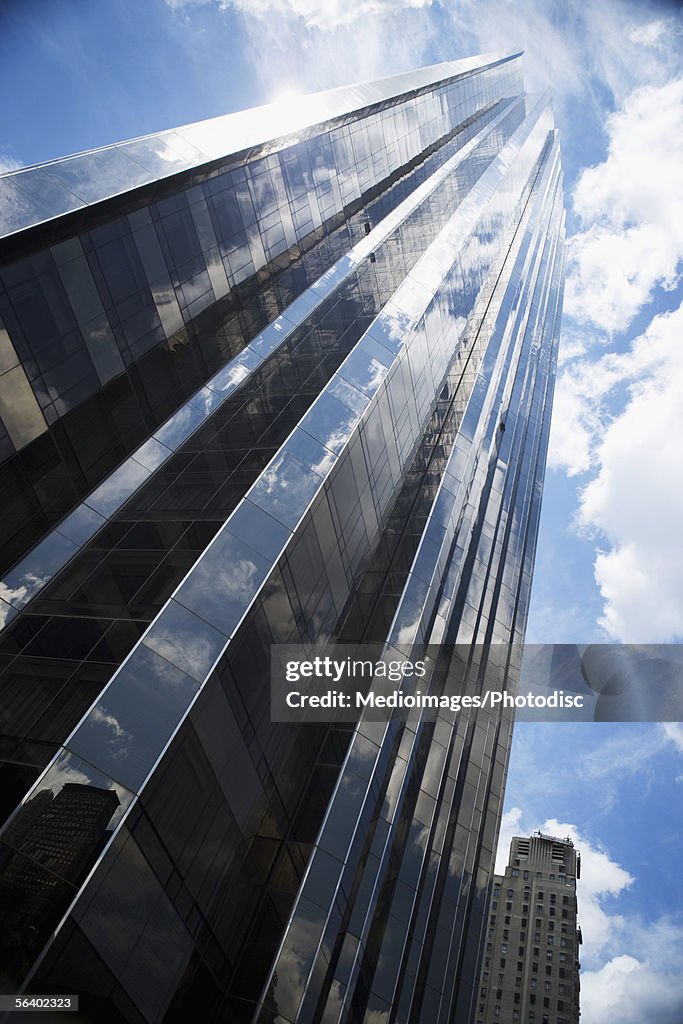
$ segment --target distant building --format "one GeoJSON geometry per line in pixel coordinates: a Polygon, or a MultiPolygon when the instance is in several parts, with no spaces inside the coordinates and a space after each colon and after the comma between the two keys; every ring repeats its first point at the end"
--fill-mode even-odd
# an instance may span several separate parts
{"type": "Polygon", "coordinates": [[[580,876],[580,856],[570,839],[559,839],[536,832],[531,838],[514,837],[511,844],[509,862],[504,875],[495,875],[490,911],[488,933],[475,1024],[576,1024],[579,1020],[579,947],[583,939],[577,923],[576,879],[580,876]]]}

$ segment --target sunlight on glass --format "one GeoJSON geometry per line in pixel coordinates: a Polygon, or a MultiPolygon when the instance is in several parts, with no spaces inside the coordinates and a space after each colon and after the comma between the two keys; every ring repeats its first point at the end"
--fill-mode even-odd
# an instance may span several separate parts
{"type": "Polygon", "coordinates": [[[284,133],[295,127],[301,121],[302,109],[305,105],[307,97],[296,90],[290,89],[285,89],[277,95],[273,101],[262,109],[264,123],[272,133],[284,133]]]}

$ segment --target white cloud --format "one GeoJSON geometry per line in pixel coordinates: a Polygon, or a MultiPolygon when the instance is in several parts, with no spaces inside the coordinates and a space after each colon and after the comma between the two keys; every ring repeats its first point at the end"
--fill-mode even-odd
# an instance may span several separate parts
{"type": "Polygon", "coordinates": [[[561,822],[553,818],[540,823],[531,823],[525,820],[525,815],[521,808],[515,806],[503,815],[496,862],[496,872],[502,874],[507,863],[510,841],[514,835],[529,835],[539,828],[541,832],[561,838],[570,837],[581,856],[581,878],[578,885],[579,919],[584,940],[583,954],[587,959],[596,961],[605,950],[609,951],[625,929],[624,918],[618,914],[610,914],[606,908],[609,899],[622,893],[634,883],[635,879],[621,865],[611,858],[610,854],[601,844],[592,842],[573,824],[561,822]]]}
{"type": "Polygon", "coordinates": [[[683,520],[683,456],[680,441],[680,396],[683,392],[683,307],[656,317],[624,353],[609,352],[592,361],[585,356],[568,361],[558,376],[548,466],[563,469],[570,476],[594,470],[594,476],[580,493],[576,524],[581,531],[596,540],[595,578],[603,600],[603,615],[598,622],[609,638],[625,642],[667,642],[683,636],[683,547],[680,543],[680,524],[683,520]]]}
{"type": "Polygon", "coordinates": [[[581,833],[576,825],[560,822],[556,819],[548,819],[540,826],[543,833],[563,837],[570,837],[581,856],[581,878],[578,884],[579,921],[581,925],[584,942],[582,956],[589,960],[594,959],[619,938],[624,928],[624,918],[618,914],[610,914],[606,908],[609,898],[617,896],[632,885],[636,879],[618,863],[612,859],[608,851],[599,843],[594,843],[581,833]]]}
{"type": "Polygon", "coordinates": [[[621,782],[626,776],[641,772],[644,768],[659,751],[662,744],[656,740],[655,736],[651,733],[646,741],[641,738],[636,743],[630,734],[626,733],[610,738],[599,745],[593,751],[583,755],[581,761],[577,766],[578,775],[584,779],[604,781],[607,777],[616,776],[621,782]]]}
{"type": "Polygon", "coordinates": [[[683,965],[682,949],[683,930],[674,923],[665,920],[645,929],[639,927],[633,937],[640,939],[645,943],[636,950],[637,955],[621,954],[614,956],[598,969],[583,972],[581,976],[581,990],[582,1024],[602,1024],[606,1021],[618,1021],[622,1024],[641,1024],[645,1021],[655,1021],[659,1024],[679,1024],[683,1016],[683,993],[680,982],[683,965]]]}
{"type": "Polygon", "coordinates": [[[294,17],[302,19],[308,28],[315,28],[329,31],[371,17],[396,14],[400,8],[410,8],[417,9],[431,6],[432,0],[221,0],[220,6],[225,9],[232,7],[251,16],[263,18],[273,15],[294,17]]]}
{"type": "Polygon", "coordinates": [[[661,728],[667,741],[668,741],[674,744],[679,752],[683,754],[683,724],[679,723],[662,723],[661,728]]]}
{"type": "Polygon", "coordinates": [[[570,477],[586,472],[594,462],[595,439],[603,425],[599,409],[587,399],[584,390],[587,378],[575,369],[559,373],[555,394],[547,465],[551,468],[563,468],[570,477]]]}
{"type": "Polygon", "coordinates": [[[649,47],[658,47],[662,45],[664,36],[668,28],[666,18],[653,21],[638,25],[633,25],[627,29],[627,36],[633,42],[639,45],[649,47]]]}
{"type": "Polygon", "coordinates": [[[683,451],[680,441],[681,395],[683,391],[683,349],[679,343],[683,331],[683,305],[675,312],[658,316],[625,356],[610,355],[591,368],[597,390],[605,394],[618,384],[627,384],[628,397],[622,412],[612,420],[596,447],[597,476],[582,490],[578,522],[586,529],[599,530],[606,543],[595,559],[595,577],[605,605],[600,624],[611,639],[633,643],[667,642],[683,636],[683,547],[680,542],[680,525],[683,520],[683,451]]]}
{"type": "Polygon", "coordinates": [[[583,171],[573,191],[573,207],[585,227],[570,242],[565,310],[580,322],[589,322],[611,333],[624,330],[652,296],[656,286],[672,288],[677,280],[677,267],[683,255],[683,145],[683,77],[659,86],[649,85],[634,90],[619,110],[607,118],[608,152],[606,160],[583,171]]]}
{"type": "Polygon", "coordinates": [[[23,166],[22,162],[5,152],[0,151],[0,174],[11,172],[23,166]]]}
{"type": "Polygon", "coordinates": [[[503,874],[507,865],[510,843],[513,837],[525,834],[522,824],[523,810],[515,806],[503,814],[501,823],[496,857],[495,870],[496,874],[503,874]]]}
{"type": "Polygon", "coordinates": [[[629,37],[626,28],[638,28],[638,5],[632,0],[608,0],[599,4],[587,4],[580,0],[565,0],[561,8],[541,0],[491,0],[484,4],[477,0],[165,0],[168,6],[190,23],[195,9],[213,4],[216,9],[241,15],[243,29],[253,38],[254,71],[271,96],[292,83],[307,92],[407,70],[418,66],[479,53],[525,51],[525,76],[530,91],[550,86],[560,107],[568,96],[579,96],[587,102],[586,112],[591,118],[601,117],[602,92],[595,92],[593,76],[598,76],[601,85],[620,99],[637,83],[665,81],[677,64],[666,47],[644,49],[641,41],[629,37]]]}

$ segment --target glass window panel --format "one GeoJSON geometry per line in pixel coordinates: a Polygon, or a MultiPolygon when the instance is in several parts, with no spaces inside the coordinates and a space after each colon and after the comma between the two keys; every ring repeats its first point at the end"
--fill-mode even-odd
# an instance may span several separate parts
{"type": "Polygon", "coordinates": [[[280,451],[266,468],[257,482],[248,494],[250,500],[260,506],[290,529],[294,529],[322,484],[322,479],[314,470],[304,465],[285,451],[280,451]]]}
{"type": "Polygon", "coordinates": [[[171,600],[157,617],[146,634],[143,643],[198,681],[203,682],[227,642],[227,638],[203,620],[183,606],[171,600]]]}
{"type": "Polygon", "coordinates": [[[18,172],[13,179],[18,187],[43,206],[47,208],[51,217],[84,207],[85,203],[49,173],[49,169],[36,168],[18,172]]]}
{"type": "Polygon", "coordinates": [[[133,791],[138,790],[176,728],[198,689],[198,682],[144,645],[137,648],[119,671],[96,705],[90,711],[69,742],[69,749],[106,772],[133,791]]]}
{"type": "Polygon", "coordinates": [[[273,562],[277,559],[291,535],[290,531],[256,504],[246,499],[238,507],[230,518],[229,527],[229,532],[244,542],[251,548],[273,562]]]}
{"type": "Polygon", "coordinates": [[[232,634],[271,568],[271,562],[224,529],[216,538],[176,593],[174,599],[192,610],[228,637],[232,634]]]}
{"type": "Polygon", "coordinates": [[[332,395],[323,393],[303,418],[300,423],[301,428],[318,440],[326,447],[336,454],[340,453],[346,444],[355,425],[358,420],[358,414],[347,405],[332,395]]]}

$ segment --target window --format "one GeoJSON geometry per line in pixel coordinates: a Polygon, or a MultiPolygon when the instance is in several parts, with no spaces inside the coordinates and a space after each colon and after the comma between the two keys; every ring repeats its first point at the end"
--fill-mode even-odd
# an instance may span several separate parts
{"type": "Polygon", "coordinates": [[[499,1005],[494,1006],[494,1016],[499,1017],[501,1012],[501,1009],[499,1005]]]}
{"type": "Polygon", "coordinates": [[[509,925],[511,923],[511,919],[510,915],[506,915],[504,919],[504,923],[505,925],[509,925]]]}
{"type": "Polygon", "coordinates": [[[491,909],[492,911],[496,911],[498,907],[498,903],[495,899],[494,901],[492,901],[491,909]]]}
{"type": "Polygon", "coordinates": [[[553,956],[553,951],[549,949],[547,950],[546,951],[546,959],[548,960],[552,960],[553,956]]]}
{"type": "Polygon", "coordinates": [[[538,973],[538,968],[539,966],[537,962],[533,962],[535,963],[532,963],[532,972],[537,973],[538,973]]]}
{"type": "Polygon", "coordinates": [[[505,968],[506,964],[506,960],[505,958],[501,958],[500,961],[500,968],[503,969],[505,968]]]}
{"type": "Polygon", "coordinates": [[[553,892],[550,896],[550,902],[553,904],[557,903],[556,902],[556,894],[554,893],[553,892]]]}
{"type": "Polygon", "coordinates": [[[538,904],[536,907],[536,913],[538,914],[542,914],[544,909],[542,904],[538,904]]]}
{"type": "Polygon", "coordinates": [[[551,990],[551,982],[549,981],[545,981],[544,984],[544,991],[546,992],[550,992],[551,990]]]}
{"type": "Polygon", "coordinates": [[[543,901],[544,899],[544,893],[543,891],[539,891],[537,895],[537,897],[539,901],[543,901]]]}
{"type": "Polygon", "coordinates": [[[552,966],[550,965],[546,965],[545,970],[545,974],[549,976],[552,975],[552,966]]]}
{"type": "Polygon", "coordinates": [[[548,924],[548,931],[553,932],[554,930],[554,923],[555,922],[551,921],[548,924]]]}
{"type": "Polygon", "coordinates": [[[529,999],[530,1006],[531,1005],[535,1005],[536,1001],[536,995],[534,994],[530,994],[529,999]]]}
{"type": "Polygon", "coordinates": [[[544,1008],[550,1008],[550,999],[544,996],[543,1003],[544,1008]]]}
{"type": "Polygon", "coordinates": [[[543,876],[541,871],[536,871],[536,877],[537,879],[541,879],[543,876]]]}
{"type": "Polygon", "coordinates": [[[523,878],[524,880],[528,880],[529,878],[529,872],[528,870],[524,870],[523,873],[523,878]]]}
{"type": "Polygon", "coordinates": [[[549,946],[553,945],[554,940],[554,936],[550,933],[547,937],[547,945],[549,946]]]}
{"type": "MultiPolygon", "coordinates": [[[[501,952],[503,953],[507,953],[507,943],[502,943],[501,946],[501,952]]],[[[504,966],[502,963],[501,966],[504,966]]]]}
{"type": "Polygon", "coordinates": [[[514,890],[510,888],[510,889],[507,890],[507,896],[510,900],[514,895],[514,890]]]}
{"type": "MultiPolygon", "coordinates": [[[[522,957],[524,954],[524,946],[519,945],[518,950],[518,956],[522,957]]],[[[522,938],[524,937],[522,933],[522,938]]]]}
{"type": "Polygon", "coordinates": [[[532,989],[536,989],[537,985],[537,980],[536,978],[532,978],[530,982],[531,987],[532,989]]]}
{"type": "Polygon", "coordinates": [[[554,875],[556,874],[552,873],[550,874],[549,875],[549,880],[554,881],[556,876],[554,875]]]}
{"type": "Polygon", "coordinates": [[[499,885],[495,885],[497,886],[494,886],[493,895],[495,897],[499,897],[500,895],[501,890],[499,885]]]}
{"type": "Polygon", "coordinates": [[[520,975],[515,978],[515,987],[517,988],[521,988],[522,979],[520,975]]]}
{"type": "Polygon", "coordinates": [[[514,867],[511,871],[511,876],[514,877],[519,877],[519,869],[514,867]]]}
{"type": "Polygon", "coordinates": [[[556,908],[552,906],[549,909],[549,914],[551,917],[556,915],[556,908]]]}
{"type": "Polygon", "coordinates": [[[480,990],[480,995],[483,999],[487,994],[487,988],[486,986],[482,986],[480,990]]]}
{"type": "Polygon", "coordinates": [[[527,914],[528,912],[529,907],[528,904],[524,903],[522,907],[522,914],[527,914]]]}
{"type": "Polygon", "coordinates": [[[535,933],[534,931],[534,941],[536,942],[540,942],[541,935],[540,931],[536,931],[535,933]]]}
{"type": "Polygon", "coordinates": [[[510,901],[509,900],[506,904],[506,912],[511,912],[512,908],[512,902],[510,901]]]}
{"type": "Polygon", "coordinates": [[[516,992],[515,994],[514,992],[513,1000],[514,1004],[519,1004],[521,999],[521,994],[516,992]]]}

